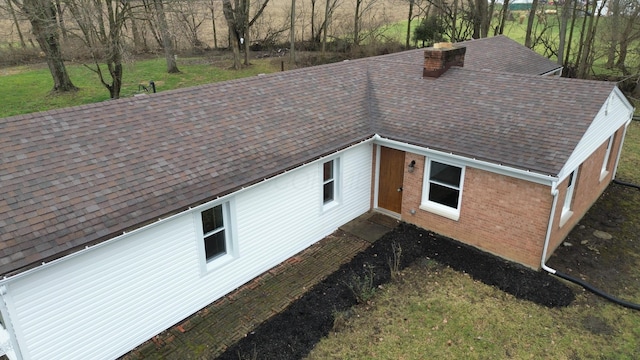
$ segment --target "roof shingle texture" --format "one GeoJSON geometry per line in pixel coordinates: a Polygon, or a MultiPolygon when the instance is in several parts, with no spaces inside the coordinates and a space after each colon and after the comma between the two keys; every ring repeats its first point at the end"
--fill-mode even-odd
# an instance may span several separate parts
{"type": "MultiPolygon", "coordinates": [[[[547,174],[556,174],[615,85],[608,83],[544,78],[526,75],[529,68],[519,68],[519,75],[476,70],[477,52],[468,50],[464,69],[453,68],[438,79],[422,79],[422,58],[416,60],[414,51],[232,81],[83,106],[0,119],[0,274],[11,274],[99,242],[168,215],[205,202],[370,137],[375,133],[402,141],[547,174]]],[[[521,48],[515,43],[505,47],[521,48]]],[[[543,58],[549,68],[554,64],[543,58]]]]}

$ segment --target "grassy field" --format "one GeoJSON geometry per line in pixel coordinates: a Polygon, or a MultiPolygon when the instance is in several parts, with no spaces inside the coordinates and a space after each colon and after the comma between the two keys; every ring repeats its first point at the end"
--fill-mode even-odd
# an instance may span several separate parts
{"type": "Polygon", "coordinates": [[[617,172],[616,177],[622,180],[638,184],[640,184],[640,121],[633,121],[629,127],[624,141],[624,146],[617,172]]]}
{"type": "MultiPolygon", "coordinates": [[[[5,69],[0,69],[0,97],[3,101],[0,105],[0,117],[66,107],[108,100],[110,95],[107,90],[99,81],[97,74],[79,64],[66,64],[73,83],[81,89],[76,92],[62,95],[50,94],[53,83],[47,66],[24,66],[5,69]]],[[[154,81],[158,91],[163,91],[183,87],[256,75],[260,73],[268,73],[280,70],[269,60],[253,60],[251,66],[240,71],[229,70],[231,62],[227,60],[217,60],[214,67],[207,58],[180,58],[177,63],[182,73],[169,75],[166,71],[166,64],[163,58],[158,58],[127,63],[124,69],[123,82],[121,97],[128,97],[140,92],[139,87],[140,83],[148,86],[150,80],[154,81]]]]}
{"type": "MultiPolygon", "coordinates": [[[[640,336],[640,322],[636,313],[612,304],[602,304],[595,308],[587,305],[575,305],[561,309],[551,309],[511,297],[497,289],[475,281],[465,274],[453,271],[434,262],[423,261],[405,270],[401,281],[381,288],[370,305],[357,307],[349,319],[342,321],[335,331],[317,345],[307,359],[568,359],[637,359],[640,355],[637,340],[640,336]]],[[[575,302],[584,304],[583,293],[575,302]]]]}

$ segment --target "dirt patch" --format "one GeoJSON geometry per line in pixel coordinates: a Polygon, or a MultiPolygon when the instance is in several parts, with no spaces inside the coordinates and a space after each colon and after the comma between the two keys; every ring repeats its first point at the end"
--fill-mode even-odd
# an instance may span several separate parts
{"type": "Polygon", "coordinates": [[[610,325],[604,320],[599,317],[589,315],[582,320],[582,324],[584,328],[594,334],[599,335],[612,335],[615,333],[614,328],[610,325]]]}
{"type": "MultiPolygon", "coordinates": [[[[572,231],[568,236],[563,245],[558,248],[547,264],[553,268],[583,280],[600,289],[614,296],[633,301],[627,288],[630,282],[636,283],[640,280],[637,270],[640,264],[640,259],[637,254],[640,254],[640,190],[615,184],[611,184],[606,190],[601,197],[572,231]]],[[[588,301],[594,303],[605,301],[593,296],[588,296],[588,301]]]]}
{"type": "Polygon", "coordinates": [[[260,358],[277,359],[302,359],[322,337],[326,336],[335,324],[334,315],[345,313],[360,300],[364,301],[368,291],[392,279],[390,261],[399,247],[403,251],[398,268],[403,268],[419,259],[430,259],[465,273],[478,280],[501,289],[519,298],[529,300],[548,307],[566,306],[574,300],[574,294],[566,285],[549,275],[516,265],[468,246],[407,224],[400,224],[396,229],[386,235],[305,294],[282,312],[261,325],[247,336],[217,358],[220,359],[250,359],[259,354],[260,358]]]}

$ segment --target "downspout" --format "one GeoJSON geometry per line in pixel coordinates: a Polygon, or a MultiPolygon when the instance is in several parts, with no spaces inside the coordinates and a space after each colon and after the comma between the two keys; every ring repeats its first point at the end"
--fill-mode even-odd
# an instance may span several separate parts
{"type": "Polygon", "coordinates": [[[547,266],[546,263],[547,254],[554,222],[559,192],[557,188],[558,182],[554,181],[551,187],[551,194],[553,197],[552,206],[544,243],[543,251],[541,261],[541,268],[546,271],[550,273],[555,275],[557,271],[547,266]]]}
{"type": "Polygon", "coordinates": [[[585,289],[612,302],[625,307],[636,310],[640,310],[640,305],[616,298],[593,286],[580,279],[575,278],[554,269],[546,265],[546,260],[551,234],[552,232],[559,192],[557,188],[558,183],[553,181],[551,192],[553,199],[551,211],[545,239],[541,261],[541,268],[551,274],[579,285],[585,289]]]}

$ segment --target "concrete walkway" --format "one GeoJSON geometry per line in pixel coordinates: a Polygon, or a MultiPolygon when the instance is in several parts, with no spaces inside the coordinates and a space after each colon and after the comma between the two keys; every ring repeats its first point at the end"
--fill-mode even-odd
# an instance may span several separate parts
{"type": "Polygon", "coordinates": [[[147,359],[212,359],[270,317],[280,312],[309,289],[322,280],[397,225],[398,221],[382,214],[369,212],[346,224],[334,233],[246,284],[148,341],[122,358],[128,360],[147,359]]]}

